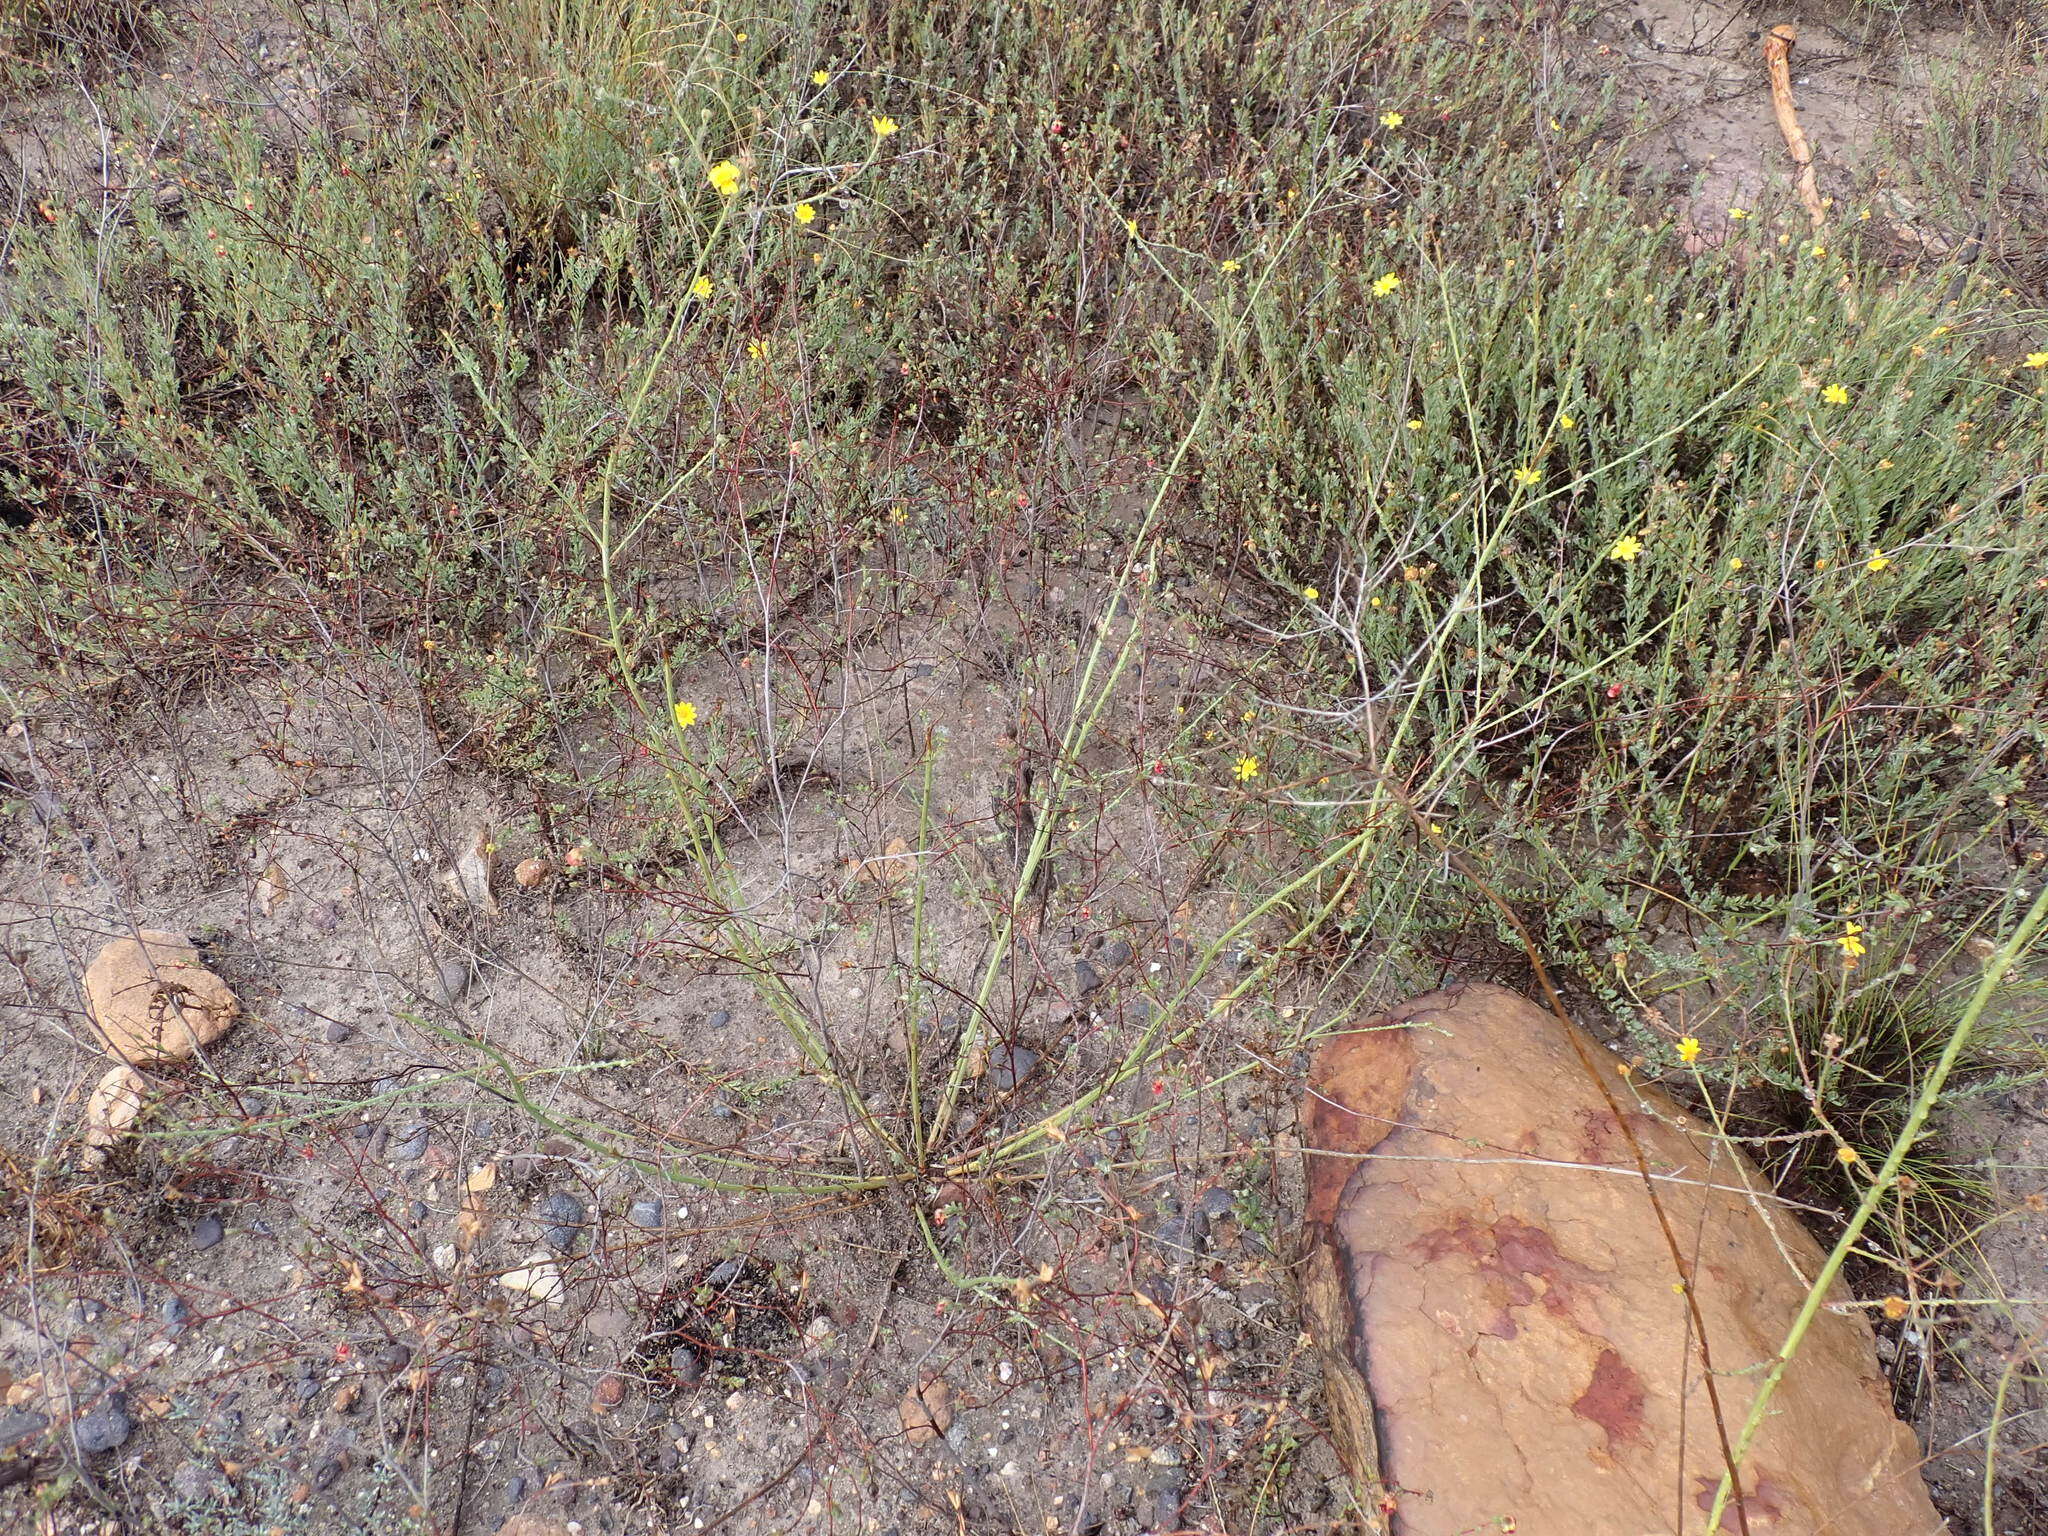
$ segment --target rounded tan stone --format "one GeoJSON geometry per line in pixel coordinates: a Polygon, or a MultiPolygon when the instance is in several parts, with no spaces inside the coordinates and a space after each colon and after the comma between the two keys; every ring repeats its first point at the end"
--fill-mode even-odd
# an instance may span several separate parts
{"type": "Polygon", "coordinates": [[[134,1065],[180,1060],[218,1039],[239,1015],[239,1004],[224,980],[203,965],[196,949],[182,934],[142,929],[137,935],[114,940],[102,949],[85,972],[84,985],[89,1013],[106,1051],[134,1065]]]}

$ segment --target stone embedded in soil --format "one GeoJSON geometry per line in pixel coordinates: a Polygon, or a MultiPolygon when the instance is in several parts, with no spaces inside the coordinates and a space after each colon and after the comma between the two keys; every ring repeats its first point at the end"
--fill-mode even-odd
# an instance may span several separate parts
{"type": "Polygon", "coordinates": [[[719,1009],[712,1012],[707,1016],[706,1023],[710,1028],[725,1028],[731,1021],[732,1015],[729,1010],[719,1009]]]}
{"type": "Polygon", "coordinates": [[[82,1452],[93,1454],[117,1448],[129,1439],[135,1427],[123,1397],[116,1393],[99,1407],[76,1422],[72,1429],[78,1446],[82,1452]]]}
{"type": "Polygon", "coordinates": [[[634,1225],[644,1228],[661,1228],[664,1223],[664,1209],[662,1201],[655,1199],[643,1199],[632,1202],[628,1212],[628,1218],[634,1225]]]}
{"type": "Polygon", "coordinates": [[[1103,979],[1093,964],[1084,958],[1075,962],[1074,969],[1076,988],[1079,995],[1085,997],[1097,990],[1103,985],[1103,979]]]}
{"type": "Polygon", "coordinates": [[[425,1124],[416,1124],[406,1129],[400,1141],[389,1150],[393,1159],[401,1161],[416,1161],[426,1153],[431,1130],[425,1124]]]}
{"type": "MultiPolygon", "coordinates": [[[[1396,1529],[1481,1530],[1510,1510],[1525,1536],[1671,1529],[1674,1495],[1706,1512],[1724,1473],[1691,1308],[1712,1350],[1720,1417],[1731,1437],[1747,1418],[1762,1372],[1800,1310],[1824,1255],[1747,1160],[1656,1090],[1623,1075],[1613,1054],[1542,1007],[1499,988],[1469,984],[1430,994],[1324,1043],[1301,1110],[1308,1185],[1302,1291],[1311,1332],[1322,1354],[1332,1433],[1368,1509],[1388,1509],[1396,1529]],[[1689,1256],[1690,1285],[1680,1285],[1664,1222],[1689,1256]]],[[[1944,1529],[1926,1494],[1914,1434],[1894,1417],[1865,1317],[1823,1308],[1790,1363],[1745,1465],[1743,1500],[1752,1531],[1853,1530],[1860,1536],[1931,1536],[1944,1529]]],[[[1721,1530],[1743,1525],[1731,1507],[1721,1530]]]]}
{"type": "Polygon", "coordinates": [[[105,945],[86,970],[84,984],[88,1012],[110,1053],[136,1066],[178,1060],[219,1039],[239,1016],[239,1004],[226,983],[201,963],[197,948],[181,934],[142,929],[134,936],[117,939],[105,945]]]}
{"type": "Polygon", "coordinates": [[[106,1159],[107,1150],[122,1139],[139,1114],[148,1085],[146,1079],[126,1063],[113,1067],[98,1081],[89,1097],[84,1115],[84,1152],[82,1163],[87,1169],[100,1167],[106,1159]]]}
{"type": "Polygon", "coordinates": [[[899,1405],[899,1417],[907,1438],[913,1443],[923,1444],[938,1441],[951,1426],[954,1418],[951,1402],[951,1389],[944,1380],[934,1378],[914,1386],[906,1392],[899,1405]]]}
{"type": "Polygon", "coordinates": [[[471,982],[472,972],[467,964],[457,959],[448,958],[437,962],[436,977],[439,993],[443,1002],[449,1004],[457,1002],[467,990],[471,982]]]}
{"type": "Polygon", "coordinates": [[[190,1323],[191,1311],[189,1304],[179,1295],[170,1295],[161,1303],[159,1314],[165,1329],[173,1335],[181,1334],[190,1323]]]}
{"type": "Polygon", "coordinates": [[[356,1034],[355,1027],[347,1022],[337,1020],[329,1023],[325,1031],[326,1044],[344,1044],[356,1034]]]}
{"type": "Polygon", "coordinates": [[[1109,969],[1119,968],[1125,964],[1133,957],[1134,951],[1130,943],[1122,939],[1117,939],[1106,946],[1101,955],[1102,964],[1109,969]]]}
{"type": "Polygon", "coordinates": [[[171,1475],[170,1484],[173,1494],[188,1506],[224,1502],[233,1496],[233,1486],[219,1468],[207,1462],[193,1460],[182,1463],[171,1475]]]}
{"type": "Polygon", "coordinates": [[[992,1090],[999,1093],[1012,1091],[1034,1071],[1040,1059],[1038,1053],[1028,1048],[1003,1041],[988,1052],[988,1081],[992,1090]]]}
{"type": "Polygon", "coordinates": [[[225,1237],[223,1224],[217,1216],[207,1215],[200,1218],[194,1225],[191,1235],[191,1243],[196,1250],[205,1251],[219,1244],[225,1237]]]}
{"type": "Polygon", "coordinates": [[[38,1434],[48,1426],[49,1420],[45,1414],[31,1410],[16,1410],[0,1413],[0,1451],[38,1434]]]}
{"type": "Polygon", "coordinates": [[[670,1373],[677,1382],[691,1386],[701,1380],[705,1371],[704,1359],[695,1348],[685,1345],[671,1349],[669,1360],[670,1373]]]}

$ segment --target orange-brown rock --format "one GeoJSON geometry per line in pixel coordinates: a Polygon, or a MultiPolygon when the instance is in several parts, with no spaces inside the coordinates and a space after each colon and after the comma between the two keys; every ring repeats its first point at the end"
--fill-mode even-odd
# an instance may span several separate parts
{"type": "MultiPolygon", "coordinates": [[[[1314,1067],[1302,1117],[1308,1179],[1304,1282],[1310,1324],[1324,1358],[1334,1432],[1377,1530],[1391,1536],[1437,1536],[1510,1529],[1523,1536],[1701,1536],[1725,1466],[1677,1265],[1650,1202],[1654,1187],[1692,1277],[1730,1441],[1823,1260],[1818,1246],[1748,1162],[1654,1090],[1632,1083],[1600,1044],[1521,996],[1472,984],[1431,994],[1327,1041],[1314,1067]]],[[[1944,1530],[1921,1481],[1914,1435],[1894,1417],[1868,1325],[1860,1314],[1822,1311],[1786,1373],[1742,1473],[1742,1510],[1725,1512],[1720,1531],[1765,1536],[1933,1536],[1944,1530]]]]}
{"type": "Polygon", "coordinates": [[[202,964],[197,949],[180,934],[142,929],[135,936],[110,941],[89,965],[84,978],[87,1007],[105,1050],[134,1065],[180,1060],[218,1039],[239,1015],[239,1004],[225,982],[202,964]]]}

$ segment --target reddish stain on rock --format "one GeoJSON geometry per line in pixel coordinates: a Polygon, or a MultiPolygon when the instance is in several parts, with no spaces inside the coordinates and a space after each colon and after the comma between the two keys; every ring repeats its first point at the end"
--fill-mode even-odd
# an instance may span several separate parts
{"type": "Polygon", "coordinates": [[[1488,1223],[1468,1216],[1415,1239],[1414,1246],[1429,1262],[1440,1262],[1457,1254],[1466,1258],[1475,1270],[1490,1277],[1489,1290],[1499,1305],[1495,1316],[1477,1331],[1503,1339],[1516,1338],[1521,1330],[1511,1315],[1512,1309],[1541,1304],[1551,1315],[1575,1319],[1577,1295],[1596,1276],[1583,1266],[1561,1255],[1550,1232],[1511,1216],[1488,1223]]]}
{"type": "Polygon", "coordinates": [[[1598,1425],[1604,1433],[1609,1451],[1614,1452],[1621,1443],[1641,1439],[1646,1390],[1641,1379],[1613,1348],[1604,1348],[1597,1359],[1589,1385],[1572,1406],[1575,1414],[1598,1425]]]}

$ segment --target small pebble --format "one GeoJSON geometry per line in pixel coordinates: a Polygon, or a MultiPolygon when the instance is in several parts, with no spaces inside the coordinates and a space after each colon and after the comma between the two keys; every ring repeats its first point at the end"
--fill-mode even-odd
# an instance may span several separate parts
{"type": "Polygon", "coordinates": [[[181,1296],[171,1295],[164,1300],[160,1308],[160,1316],[166,1329],[174,1334],[181,1333],[187,1325],[191,1315],[189,1306],[181,1296]]]}
{"type": "Polygon", "coordinates": [[[714,1011],[708,1015],[706,1022],[710,1028],[723,1028],[730,1023],[732,1016],[730,1011],[721,1009],[714,1011]]]}
{"type": "Polygon", "coordinates": [[[192,1228],[191,1241],[196,1250],[205,1251],[219,1244],[224,1238],[224,1227],[220,1220],[211,1214],[200,1218],[192,1228]]]}
{"type": "Polygon", "coordinates": [[[1121,967],[1133,957],[1134,952],[1132,947],[1126,940],[1118,939],[1109,944],[1103,951],[1101,957],[1104,965],[1110,968],[1121,967]]]}
{"type": "Polygon", "coordinates": [[[641,1199],[633,1202],[628,1211],[628,1218],[634,1225],[644,1228],[661,1228],[664,1223],[664,1203],[656,1199],[641,1199]]]}
{"type": "Polygon", "coordinates": [[[737,1257],[733,1257],[721,1262],[706,1275],[704,1284],[715,1289],[728,1285],[738,1279],[744,1267],[744,1259],[737,1257]]]}
{"type": "Polygon", "coordinates": [[[119,1447],[129,1439],[134,1429],[134,1423],[128,1412],[125,1398],[117,1393],[110,1396],[106,1403],[76,1422],[74,1432],[80,1450],[87,1453],[99,1453],[119,1447]]]}
{"type": "Polygon", "coordinates": [[[507,1504],[515,1506],[526,1496],[527,1483],[524,1477],[516,1474],[508,1480],[506,1487],[507,1504]]]}
{"type": "Polygon", "coordinates": [[[680,1384],[691,1385],[700,1381],[704,1374],[704,1364],[702,1358],[695,1349],[688,1346],[678,1346],[671,1351],[669,1364],[672,1375],[680,1384]]]}
{"type": "Polygon", "coordinates": [[[1087,996],[1100,988],[1103,984],[1101,976],[1087,959],[1076,960],[1074,970],[1077,990],[1080,995],[1087,996]]]}
{"type": "Polygon", "coordinates": [[[336,1456],[327,1456],[322,1458],[315,1466],[311,1479],[314,1488],[319,1491],[323,1491],[330,1487],[340,1476],[344,1468],[344,1460],[336,1456]]]}
{"type": "Polygon", "coordinates": [[[41,1413],[29,1410],[0,1412],[0,1451],[42,1432],[49,1422],[48,1417],[41,1413]]]}
{"type": "Polygon", "coordinates": [[[469,987],[471,980],[471,971],[464,962],[451,958],[437,962],[437,981],[442,999],[445,1003],[452,1004],[459,1000],[469,987]]]}
{"type": "Polygon", "coordinates": [[[353,1037],[356,1031],[354,1026],[344,1021],[337,1020],[329,1023],[325,1031],[325,1039],[328,1044],[335,1045],[344,1043],[353,1037]]]}
{"type": "Polygon", "coordinates": [[[430,1134],[429,1127],[424,1124],[415,1124],[405,1129],[400,1141],[390,1149],[392,1158],[401,1161],[416,1161],[423,1156],[427,1148],[430,1134]]]}
{"type": "Polygon", "coordinates": [[[1003,1093],[1013,1090],[1032,1073],[1039,1061],[1038,1053],[1028,1048],[1003,1042],[989,1052],[988,1079],[992,1091],[1003,1093]]]}

